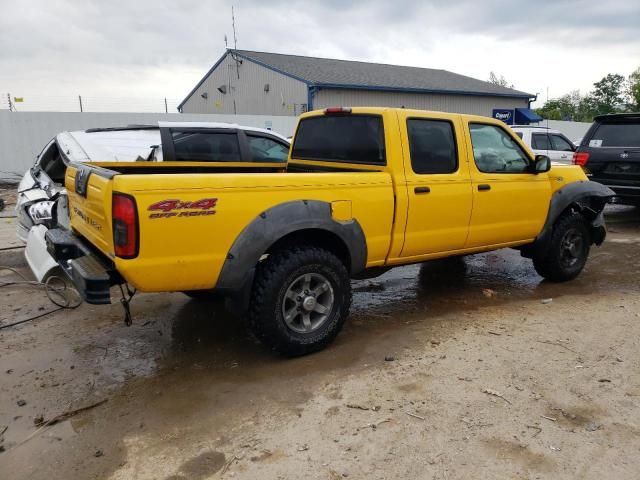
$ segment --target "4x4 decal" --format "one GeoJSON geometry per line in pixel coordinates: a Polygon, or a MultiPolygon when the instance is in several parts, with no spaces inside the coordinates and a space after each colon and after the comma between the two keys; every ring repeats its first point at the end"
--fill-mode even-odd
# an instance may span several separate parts
{"type": "Polygon", "coordinates": [[[159,212],[149,214],[149,219],[178,217],[187,217],[213,215],[217,212],[213,209],[217,206],[217,198],[206,198],[201,200],[191,201],[184,201],[176,199],[168,199],[157,202],[149,206],[147,210],[151,212],[159,212]]]}

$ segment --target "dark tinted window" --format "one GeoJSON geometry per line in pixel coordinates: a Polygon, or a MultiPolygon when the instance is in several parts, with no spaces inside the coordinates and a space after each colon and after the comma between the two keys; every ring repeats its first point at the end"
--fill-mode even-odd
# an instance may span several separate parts
{"type": "Polygon", "coordinates": [[[573,151],[574,147],[567,139],[560,135],[556,134],[551,134],[551,141],[553,150],[558,151],[573,151]]]}
{"type": "Polygon", "coordinates": [[[513,138],[509,135],[500,127],[494,125],[480,124],[469,124],[475,163],[480,171],[486,173],[529,173],[529,160],[527,156],[513,138]]]}
{"type": "Polygon", "coordinates": [[[634,123],[606,123],[599,126],[590,140],[589,145],[596,141],[601,141],[601,147],[640,147],[640,122],[634,123]]]}
{"type": "Polygon", "coordinates": [[[174,144],[175,154],[176,160],[183,161],[237,162],[241,160],[237,135],[233,133],[203,132],[177,132],[173,131],[172,136],[174,144]]]}
{"type": "Polygon", "coordinates": [[[287,162],[289,147],[270,138],[264,137],[247,135],[248,142],[251,150],[252,158],[253,162],[287,162]]]}
{"type": "Polygon", "coordinates": [[[548,134],[544,133],[544,134],[541,133],[537,134],[532,134],[532,149],[539,150],[552,150],[551,144],[549,140],[548,134]]]}
{"type": "Polygon", "coordinates": [[[446,121],[415,119],[408,119],[407,124],[412,168],[415,173],[424,174],[449,173],[457,171],[457,158],[452,125],[446,121]]]}
{"type": "Polygon", "coordinates": [[[292,158],[358,163],[385,165],[385,150],[382,120],[380,116],[366,115],[343,115],[312,117],[303,119],[298,126],[293,147],[292,158]]]}

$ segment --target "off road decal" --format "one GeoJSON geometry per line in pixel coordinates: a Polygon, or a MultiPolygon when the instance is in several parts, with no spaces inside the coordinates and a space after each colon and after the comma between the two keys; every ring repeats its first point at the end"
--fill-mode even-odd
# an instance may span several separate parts
{"type": "Polygon", "coordinates": [[[217,198],[206,198],[195,201],[185,201],[174,199],[163,200],[150,205],[147,210],[153,212],[160,212],[158,213],[151,213],[148,218],[153,219],[179,217],[189,217],[213,215],[217,212],[213,209],[217,206],[217,198]]]}

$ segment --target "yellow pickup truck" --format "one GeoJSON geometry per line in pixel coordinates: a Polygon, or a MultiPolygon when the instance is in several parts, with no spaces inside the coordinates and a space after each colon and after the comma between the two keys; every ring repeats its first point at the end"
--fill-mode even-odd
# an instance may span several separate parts
{"type": "Polygon", "coordinates": [[[66,187],[69,193],[71,230],[58,229],[47,232],[47,246],[88,303],[110,303],[110,286],[126,285],[145,292],[182,291],[192,296],[215,290],[238,300],[256,336],[271,348],[288,356],[302,355],[325,347],[338,333],[348,315],[351,299],[350,278],[374,277],[395,266],[510,247],[519,249],[541,276],[554,281],[567,281],[578,275],[586,263],[591,244],[601,244],[606,234],[602,211],[614,192],[597,183],[589,182],[579,166],[551,166],[548,157],[535,155],[500,121],[478,116],[393,108],[338,108],[306,113],[300,118],[287,159],[260,155],[269,149],[268,137],[256,140],[247,133],[200,129],[198,133],[168,128],[161,132],[164,162],[72,164],[67,170],[66,187]],[[225,156],[206,162],[196,152],[226,151],[225,156]]]}

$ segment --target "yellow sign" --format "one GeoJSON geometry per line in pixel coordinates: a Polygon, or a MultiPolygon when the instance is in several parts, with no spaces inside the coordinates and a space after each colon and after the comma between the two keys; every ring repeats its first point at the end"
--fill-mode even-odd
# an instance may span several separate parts
{"type": "Polygon", "coordinates": [[[22,97],[14,97],[14,103],[20,103],[24,102],[24,98],[22,97]]]}

